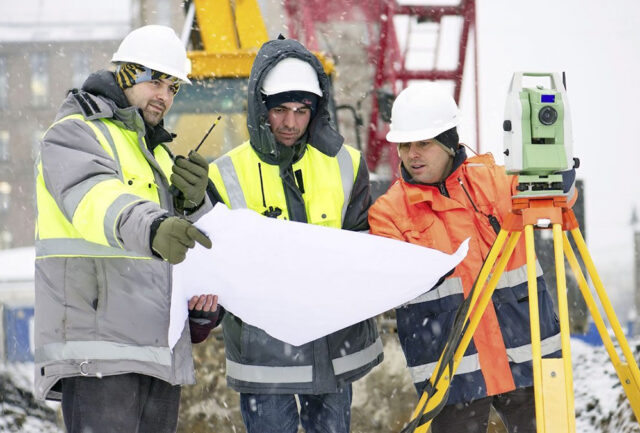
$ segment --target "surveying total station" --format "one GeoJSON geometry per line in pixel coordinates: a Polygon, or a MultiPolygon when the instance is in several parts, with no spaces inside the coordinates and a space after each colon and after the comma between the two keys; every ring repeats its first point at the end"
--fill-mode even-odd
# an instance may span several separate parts
{"type": "Polygon", "coordinates": [[[575,417],[566,280],[564,258],[568,261],[636,419],[640,421],[640,371],[588,251],[572,208],[572,199],[564,186],[562,173],[577,167],[579,161],[573,159],[570,117],[564,82],[559,73],[531,73],[515,72],[509,89],[503,126],[506,172],[518,176],[517,190],[512,197],[512,209],[506,217],[469,294],[458,310],[444,349],[409,422],[400,433],[427,433],[433,419],[447,403],[448,388],[522,233],[525,237],[533,379],[535,399],[536,428],[538,433],[575,433],[575,417]],[[534,230],[552,230],[557,288],[557,303],[560,326],[561,358],[542,358],[539,317],[534,230]],[[567,232],[571,233],[617,343],[616,348],[568,238],[567,232]],[[538,85],[531,88],[521,86],[523,77],[549,77],[551,89],[538,85]]]}
{"type": "Polygon", "coordinates": [[[503,123],[505,166],[508,174],[519,174],[518,196],[540,196],[562,193],[562,177],[558,172],[572,168],[574,163],[572,149],[572,135],[569,106],[564,84],[559,73],[528,73],[516,72],[511,81],[505,109],[505,119],[503,123]],[[551,84],[551,90],[538,85],[534,88],[522,88],[523,77],[549,77],[551,84]]]}

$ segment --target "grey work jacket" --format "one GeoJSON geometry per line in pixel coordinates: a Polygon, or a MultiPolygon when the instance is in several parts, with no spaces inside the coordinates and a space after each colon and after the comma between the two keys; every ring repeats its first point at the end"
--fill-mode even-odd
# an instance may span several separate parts
{"type": "MultiPolygon", "coordinates": [[[[168,346],[168,334],[172,278],[170,264],[151,256],[149,237],[151,223],[160,215],[175,214],[169,190],[169,182],[145,144],[145,127],[141,116],[135,108],[119,108],[107,98],[82,92],[65,99],[56,120],[80,113],[85,119],[71,119],[56,123],[45,133],[41,148],[42,177],[55,206],[68,213],[70,199],[79,203],[90,187],[104,180],[121,179],[122,169],[118,162],[104,151],[87,121],[100,128],[100,118],[110,118],[118,127],[138,132],[138,143],[146,160],[153,168],[154,179],[148,179],[149,188],[158,187],[159,203],[143,200],[125,208],[116,221],[114,237],[124,248],[107,248],[78,238],[36,239],[35,295],[35,396],[39,399],[60,399],[59,382],[62,378],[76,376],[96,377],[128,373],[138,373],[155,377],[175,385],[193,383],[195,379],[188,326],[184,330],[172,352],[168,346]],[[52,252],[54,248],[66,249],[66,253],[52,252]]],[[[207,201],[208,205],[189,219],[196,219],[212,205],[207,201]]],[[[109,85],[113,85],[108,74],[103,74],[109,85]]]]}

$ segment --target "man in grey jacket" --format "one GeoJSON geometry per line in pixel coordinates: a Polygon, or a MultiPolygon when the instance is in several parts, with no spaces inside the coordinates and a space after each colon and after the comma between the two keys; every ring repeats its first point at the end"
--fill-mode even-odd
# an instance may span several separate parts
{"type": "MultiPolygon", "coordinates": [[[[367,166],[360,152],[342,143],[343,139],[330,123],[329,105],[331,88],[329,80],[317,58],[297,41],[280,39],[265,43],[255,58],[248,86],[248,126],[250,139],[211,164],[209,172],[213,187],[209,191],[211,201],[224,202],[229,208],[248,208],[266,216],[346,230],[363,231],[368,230],[367,211],[371,203],[367,166]]],[[[223,320],[228,385],[240,393],[242,417],[249,433],[297,433],[300,422],[307,433],[348,433],[350,429],[351,383],[365,375],[383,359],[382,346],[374,321],[370,319],[297,347],[276,339],[228,312],[223,320]]],[[[283,257],[282,272],[287,273],[287,254],[304,254],[304,251],[273,251],[283,257]]],[[[322,263],[317,263],[317,274],[307,278],[320,278],[324,271],[322,263]]],[[[293,281],[301,291],[306,290],[305,281],[293,281]]]]}
{"type": "MultiPolygon", "coordinates": [[[[212,207],[205,193],[208,169],[206,160],[196,153],[174,161],[164,144],[173,138],[163,127],[163,120],[181,83],[188,83],[189,64],[184,47],[172,29],[162,26],[144,26],[126,36],[111,60],[118,66],[116,72],[100,71],[88,77],[81,90],[70,91],[54,122],[42,139],[36,182],[37,200],[35,300],[35,397],[61,400],[65,424],[70,432],[172,432],[176,430],[181,385],[195,382],[188,326],[174,348],[168,346],[169,311],[171,295],[171,265],[181,262],[197,242],[210,249],[211,241],[190,223],[212,207]],[[171,195],[169,180],[183,193],[171,195]]],[[[188,304],[194,310],[216,311],[214,295],[203,295],[188,304]]]]}

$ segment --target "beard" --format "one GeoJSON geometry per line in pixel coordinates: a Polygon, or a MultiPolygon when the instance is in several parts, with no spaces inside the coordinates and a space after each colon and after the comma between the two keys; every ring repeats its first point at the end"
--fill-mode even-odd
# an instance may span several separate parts
{"type": "Polygon", "coordinates": [[[162,110],[161,112],[154,108],[149,104],[142,110],[143,116],[145,122],[152,126],[157,126],[162,120],[166,112],[166,107],[164,104],[156,102],[155,104],[156,108],[161,106],[162,110]]]}

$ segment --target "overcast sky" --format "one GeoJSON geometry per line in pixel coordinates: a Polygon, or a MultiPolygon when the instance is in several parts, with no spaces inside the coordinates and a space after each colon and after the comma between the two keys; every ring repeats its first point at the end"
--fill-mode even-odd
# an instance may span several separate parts
{"type": "Polygon", "coordinates": [[[51,40],[62,41],[83,39],[90,40],[119,39],[129,31],[132,18],[133,9],[131,0],[114,0],[95,2],[89,2],[85,0],[21,0],[17,2],[6,0],[0,0],[0,42],[17,42],[51,40]]]}

